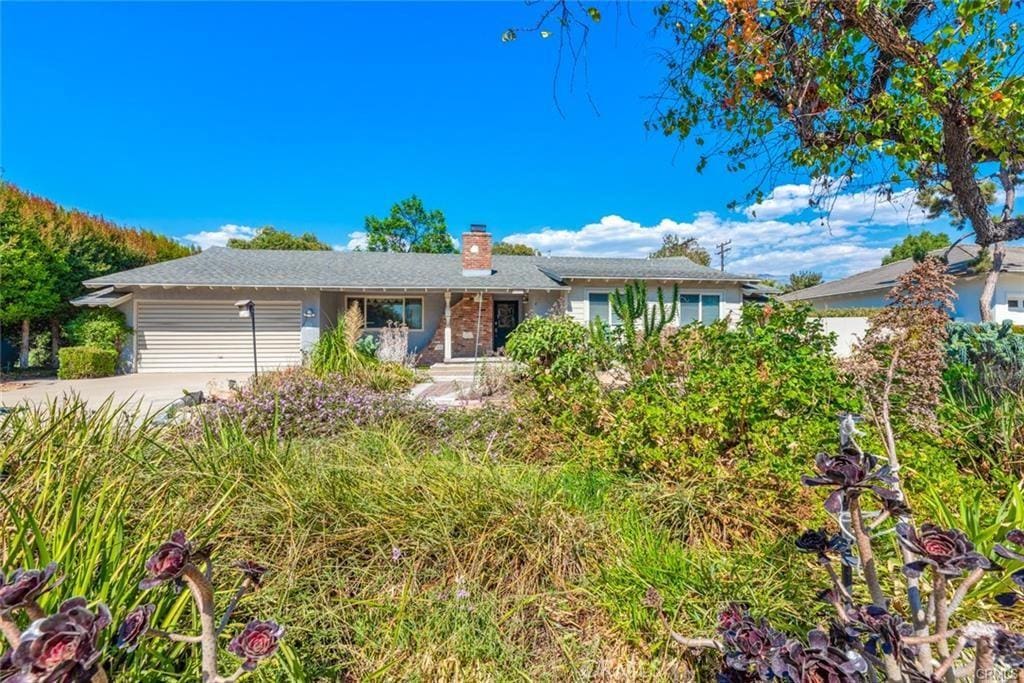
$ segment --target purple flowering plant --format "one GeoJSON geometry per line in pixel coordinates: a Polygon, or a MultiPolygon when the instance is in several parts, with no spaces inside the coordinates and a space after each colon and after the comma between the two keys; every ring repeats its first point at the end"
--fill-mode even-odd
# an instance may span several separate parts
{"type": "MultiPolygon", "coordinates": [[[[148,638],[163,638],[175,642],[199,645],[201,650],[201,680],[205,683],[233,683],[277,652],[284,629],[275,622],[252,620],[227,644],[227,651],[242,659],[233,673],[222,676],[218,664],[220,642],[241,599],[247,594],[259,588],[267,569],[254,561],[239,561],[235,565],[240,577],[235,591],[218,622],[212,580],[213,566],[209,547],[197,549],[179,529],[157,548],[145,563],[146,576],[139,584],[143,591],[168,585],[175,589],[187,585],[199,614],[200,632],[194,635],[165,632],[152,627],[156,606],[151,603],[140,605],[128,612],[112,637],[114,647],[132,652],[148,638]]],[[[111,613],[102,602],[92,607],[83,596],[65,600],[54,613],[46,615],[36,599],[59,583],[54,577],[58,568],[53,562],[43,569],[19,569],[6,576],[0,575],[0,629],[10,649],[0,656],[0,681],[7,683],[105,683],[109,679],[103,665],[102,633],[111,623],[111,613]],[[22,612],[30,619],[27,629],[20,628],[18,618],[22,612]]]]}

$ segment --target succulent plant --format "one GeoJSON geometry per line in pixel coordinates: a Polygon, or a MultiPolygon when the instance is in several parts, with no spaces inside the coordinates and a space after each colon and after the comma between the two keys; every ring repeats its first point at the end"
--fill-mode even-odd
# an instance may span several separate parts
{"type": "Polygon", "coordinates": [[[253,619],[249,621],[241,633],[235,636],[228,645],[228,651],[243,659],[242,668],[248,671],[253,670],[261,660],[271,656],[275,653],[279,645],[279,641],[284,632],[284,628],[272,621],[261,621],[253,619]]]}
{"type": "Polygon", "coordinates": [[[838,514],[846,505],[847,498],[851,493],[866,490],[872,491],[882,500],[899,500],[899,493],[887,487],[896,483],[896,479],[888,465],[879,465],[879,460],[875,456],[852,449],[848,449],[835,457],[825,453],[820,453],[816,456],[815,465],[818,472],[816,476],[806,475],[802,477],[803,484],[809,486],[827,486],[835,488],[825,500],[825,509],[833,514],[838,514]]]}
{"type": "Polygon", "coordinates": [[[95,613],[89,610],[85,599],[78,597],[65,601],[55,614],[33,622],[21,636],[21,641],[13,653],[11,660],[20,673],[14,680],[31,681],[89,681],[98,668],[101,652],[97,646],[98,633],[110,623],[110,614],[105,605],[100,604],[95,613]]]}
{"type": "Polygon", "coordinates": [[[1000,629],[993,640],[993,648],[996,660],[1001,664],[1012,669],[1024,669],[1024,635],[1013,633],[1000,629]]]}
{"type": "Polygon", "coordinates": [[[252,589],[256,589],[261,586],[263,577],[268,571],[267,567],[250,560],[243,560],[235,563],[233,567],[244,575],[244,579],[252,589]]]}
{"type": "Polygon", "coordinates": [[[824,631],[814,630],[809,633],[807,646],[794,639],[787,642],[777,651],[772,663],[772,668],[775,676],[785,681],[816,683],[851,683],[864,681],[868,666],[866,660],[854,651],[844,651],[832,645],[824,631]]]}
{"type": "Polygon", "coordinates": [[[922,559],[907,563],[904,567],[904,572],[909,576],[919,576],[928,565],[944,576],[960,576],[964,571],[978,568],[991,569],[994,565],[982,554],[974,550],[974,545],[963,532],[955,529],[944,529],[933,524],[925,523],[917,530],[907,523],[898,523],[895,529],[900,542],[907,550],[922,559]]]}
{"type": "Polygon", "coordinates": [[[148,632],[152,616],[155,610],[155,604],[145,604],[135,608],[127,615],[119,627],[115,639],[114,646],[120,649],[125,649],[130,652],[137,648],[143,636],[148,632]]]}
{"type": "Polygon", "coordinates": [[[756,671],[762,678],[769,679],[772,674],[771,662],[777,649],[785,644],[786,636],[773,628],[764,620],[756,621],[739,605],[730,605],[720,614],[719,621],[726,667],[743,672],[756,671]]]}
{"type": "Polygon", "coordinates": [[[801,552],[817,554],[819,561],[825,564],[829,563],[832,556],[837,556],[843,565],[856,566],[857,561],[852,552],[852,542],[839,533],[829,535],[825,530],[807,530],[796,539],[795,544],[801,552]]]}
{"type": "Polygon", "coordinates": [[[146,561],[145,565],[149,577],[140,582],[139,587],[144,590],[152,588],[164,583],[172,581],[178,582],[192,558],[193,548],[192,544],[188,542],[182,529],[172,533],[170,540],[160,545],[155,553],[146,561]]]}
{"type": "Polygon", "coordinates": [[[57,585],[50,582],[58,567],[57,563],[52,562],[44,568],[28,570],[18,569],[6,577],[0,574],[0,612],[6,612],[12,609],[23,606],[57,585]]]}

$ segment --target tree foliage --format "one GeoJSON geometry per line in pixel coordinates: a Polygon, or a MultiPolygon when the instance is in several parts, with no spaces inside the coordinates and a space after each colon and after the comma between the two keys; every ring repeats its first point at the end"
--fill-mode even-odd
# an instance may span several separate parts
{"type": "Polygon", "coordinates": [[[932,233],[928,231],[923,231],[917,234],[908,235],[898,244],[892,247],[889,254],[882,259],[882,266],[904,259],[911,258],[918,262],[923,261],[930,251],[950,246],[950,237],[945,233],[932,233]]]}
{"type": "Polygon", "coordinates": [[[497,255],[528,256],[541,256],[540,251],[527,245],[518,243],[500,242],[493,245],[492,254],[497,255]]]}
{"type": "Polygon", "coordinates": [[[393,205],[388,215],[382,218],[367,215],[364,225],[367,236],[367,246],[370,251],[387,251],[429,253],[456,253],[455,243],[448,232],[444,213],[439,210],[427,210],[419,197],[413,195],[393,205]]]}
{"type": "Polygon", "coordinates": [[[696,238],[692,237],[683,238],[673,233],[663,235],[661,246],[648,257],[653,259],[657,258],[684,257],[696,263],[706,266],[710,265],[710,253],[700,246],[696,238]]]}
{"type": "Polygon", "coordinates": [[[821,273],[804,270],[790,275],[788,283],[784,285],[783,289],[784,293],[788,293],[815,286],[822,282],[823,278],[821,273]]]}
{"type": "Polygon", "coordinates": [[[331,246],[319,240],[313,233],[307,232],[297,235],[269,226],[263,226],[251,239],[237,238],[231,238],[227,243],[228,248],[247,249],[290,250],[320,250],[325,251],[330,250],[331,246]]]}
{"type": "MultiPolygon", "coordinates": [[[[663,60],[667,67],[664,92],[649,127],[708,147],[697,168],[702,168],[713,154],[725,155],[728,170],[743,171],[751,162],[762,168],[762,183],[774,182],[777,171],[796,169],[818,179],[824,192],[836,191],[854,177],[880,182],[883,199],[901,185],[933,186],[944,183],[982,246],[1024,237],[1024,218],[990,215],[980,164],[1007,166],[1024,158],[1024,66],[1019,59],[1022,6],[1009,0],[895,0],[886,3],[845,0],[803,2],[743,0],[669,1],[654,6],[657,24],[674,39],[663,60]]],[[[586,22],[585,6],[565,0],[545,3],[535,29],[541,35],[577,31],[586,22]]],[[[578,41],[559,40],[558,46],[569,45],[574,59],[586,54],[578,41]]],[[[750,196],[763,197],[763,187],[757,186],[750,196]]]]}

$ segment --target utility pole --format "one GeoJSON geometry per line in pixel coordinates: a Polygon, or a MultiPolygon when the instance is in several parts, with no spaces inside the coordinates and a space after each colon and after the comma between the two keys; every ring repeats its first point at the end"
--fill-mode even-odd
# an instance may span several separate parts
{"type": "Polygon", "coordinates": [[[720,265],[720,270],[724,272],[725,256],[731,249],[731,239],[716,245],[716,251],[719,257],[720,265]]]}

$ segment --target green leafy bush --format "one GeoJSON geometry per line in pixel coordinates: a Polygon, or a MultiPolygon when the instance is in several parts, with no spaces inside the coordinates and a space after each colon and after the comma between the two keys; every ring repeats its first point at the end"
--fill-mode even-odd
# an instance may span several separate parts
{"type": "Polygon", "coordinates": [[[114,350],[84,346],[75,346],[59,349],[59,362],[58,377],[62,379],[73,379],[107,377],[115,374],[118,357],[118,352],[114,350]]]}
{"type": "Polygon", "coordinates": [[[110,308],[84,309],[64,326],[64,333],[74,346],[92,347],[120,351],[132,329],[127,325],[124,315],[121,311],[110,308]]]}
{"type": "Polygon", "coordinates": [[[532,317],[527,319],[509,336],[505,349],[506,355],[513,360],[525,365],[530,376],[535,379],[546,377],[558,382],[568,382],[585,378],[595,371],[594,349],[590,343],[588,330],[568,316],[551,317],[532,317]]]}

